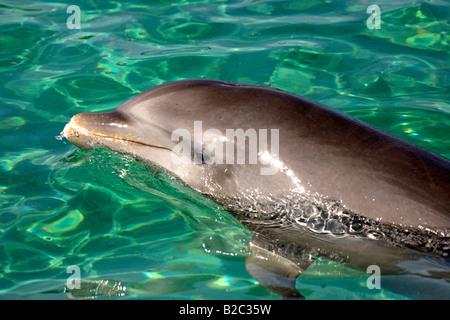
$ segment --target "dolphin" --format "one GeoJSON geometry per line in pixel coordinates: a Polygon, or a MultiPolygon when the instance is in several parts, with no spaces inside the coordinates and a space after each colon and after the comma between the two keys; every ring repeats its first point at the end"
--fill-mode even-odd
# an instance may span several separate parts
{"type": "Polygon", "coordinates": [[[77,113],[64,128],[62,135],[81,149],[104,147],[131,155],[140,160],[161,168],[202,194],[212,199],[234,214],[254,235],[250,245],[253,255],[247,259],[247,268],[250,274],[271,290],[287,297],[299,297],[295,288],[295,280],[314,260],[311,256],[324,256],[363,270],[370,265],[378,265],[385,274],[402,272],[401,263],[420,254],[447,258],[449,246],[450,204],[450,162],[446,159],[373,127],[336,110],[294,94],[266,86],[213,80],[196,79],[170,82],[145,91],[124,102],[111,113],[77,113]]]}

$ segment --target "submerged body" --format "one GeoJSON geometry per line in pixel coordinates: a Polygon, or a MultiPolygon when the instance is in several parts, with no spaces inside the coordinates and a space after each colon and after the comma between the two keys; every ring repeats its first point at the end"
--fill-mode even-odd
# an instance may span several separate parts
{"type": "MultiPolygon", "coordinates": [[[[330,238],[329,234],[356,234],[356,224],[368,225],[370,220],[380,223],[372,229],[380,231],[380,227],[394,228],[397,235],[410,227],[443,237],[450,226],[450,162],[445,159],[338,112],[293,94],[267,87],[211,80],[185,80],[162,85],[146,91],[123,103],[114,112],[97,114],[77,114],[64,129],[64,136],[80,148],[104,146],[113,150],[130,154],[139,159],[156,164],[177,176],[191,187],[208,196],[232,211],[248,226],[257,232],[266,229],[271,237],[297,243],[308,250],[312,247],[331,256],[346,256],[357,265],[365,265],[373,243],[356,241],[349,244],[347,239],[330,238]],[[244,146],[224,135],[229,129],[269,133],[276,132],[278,140],[267,138],[267,148],[258,149],[258,163],[249,163],[254,142],[247,135],[244,146]],[[207,150],[218,141],[230,142],[236,153],[243,149],[247,163],[217,161],[218,149],[207,150]],[[293,224],[286,228],[273,228],[273,220],[293,224]],[[194,141],[199,122],[201,122],[201,143],[194,141]],[[191,148],[191,162],[183,161],[187,148],[191,148]],[[297,230],[293,225],[315,231],[313,235],[297,230]],[[185,146],[184,154],[173,152],[185,146]],[[183,138],[173,132],[189,133],[183,138]],[[262,170],[270,168],[270,174],[261,174],[262,170]]],[[[385,261],[395,262],[398,256],[395,249],[382,248],[382,254],[370,253],[376,263],[381,264],[385,261]]]]}

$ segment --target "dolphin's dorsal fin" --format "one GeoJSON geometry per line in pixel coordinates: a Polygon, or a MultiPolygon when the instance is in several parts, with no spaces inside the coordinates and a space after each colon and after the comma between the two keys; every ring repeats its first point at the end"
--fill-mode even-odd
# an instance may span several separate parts
{"type": "Polygon", "coordinates": [[[246,268],[250,275],[263,286],[273,292],[285,298],[296,298],[301,299],[304,297],[296,290],[295,286],[297,277],[301,275],[315,260],[309,256],[300,254],[301,258],[297,256],[295,261],[289,259],[285,256],[280,248],[274,249],[273,243],[265,243],[260,235],[253,233],[252,240],[249,244],[252,255],[246,259],[246,268]]]}

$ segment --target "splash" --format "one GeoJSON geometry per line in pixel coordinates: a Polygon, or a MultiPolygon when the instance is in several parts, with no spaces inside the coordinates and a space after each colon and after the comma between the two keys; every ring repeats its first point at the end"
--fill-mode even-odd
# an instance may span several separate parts
{"type": "Polygon", "coordinates": [[[381,241],[391,246],[401,247],[411,249],[421,253],[444,257],[448,257],[450,253],[450,230],[445,228],[437,229],[405,227],[400,225],[383,222],[368,218],[349,210],[339,201],[305,193],[292,192],[291,194],[279,196],[260,196],[242,195],[233,199],[227,199],[222,201],[225,208],[236,214],[240,221],[266,226],[272,228],[289,229],[295,229],[299,232],[308,232],[315,236],[320,235],[337,238],[355,237],[381,241]]]}

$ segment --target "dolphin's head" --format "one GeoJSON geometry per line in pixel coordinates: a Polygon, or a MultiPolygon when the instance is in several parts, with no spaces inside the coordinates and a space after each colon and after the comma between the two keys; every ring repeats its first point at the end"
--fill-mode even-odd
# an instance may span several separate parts
{"type": "MultiPolygon", "coordinates": [[[[256,121],[254,114],[259,110],[253,110],[251,102],[255,95],[261,93],[251,88],[242,91],[242,86],[230,83],[211,81],[181,81],[176,83],[159,86],[144,92],[122,103],[115,111],[106,113],[81,113],[74,116],[64,128],[63,136],[80,148],[87,149],[104,146],[114,151],[129,154],[139,159],[153,163],[171,172],[195,189],[207,194],[232,194],[253,186],[252,181],[261,177],[261,168],[271,171],[272,167],[263,161],[249,164],[249,152],[254,152],[248,145],[238,146],[234,139],[226,139],[227,130],[232,129],[253,130],[257,134],[258,129],[270,129],[265,122],[253,129],[252,122],[256,121]],[[230,142],[237,158],[239,146],[244,150],[247,163],[238,165],[236,161],[229,163],[224,152],[221,161],[217,161],[217,150],[229,148],[226,144],[230,142]],[[210,151],[213,143],[224,143],[212,153],[216,158],[209,158],[205,148],[210,151]],[[200,134],[200,144],[196,138],[200,134]]],[[[285,180],[292,181],[292,176],[282,178],[279,185],[287,185],[285,180]]],[[[274,186],[274,177],[266,177],[270,182],[260,184],[274,186]]],[[[251,138],[245,137],[243,141],[248,142],[251,138]]],[[[272,142],[269,138],[268,149],[272,142]]],[[[254,108],[261,107],[254,104],[254,108]]]]}
{"type": "Polygon", "coordinates": [[[146,91],[139,94],[121,104],[115,111],[106,113],[84,113],[76,114],[65,127],[62,135],[74,144],[82,149],[87,149],[104,146],[112,150],[129,154],[144,159],[152,161],[161,166],[172,168],[169,162],[177,155],[172,154],[172,150],[178,141],[172,141],[172,133],[178,128],[185,128],[192,131],[193,118],[186,115],[192,114],[189,103],[183,100],[183,94],[167,85],[163,85],[146,91]]]}
{"type": "Polygon", "coordinates": [[[211,115],[207,111],[221,112],[209,105],[195,105],[191,102],[201,94],[209,91],[190,87],[190,83],[182,84],[175,87],[168,85],[160,86],[146,91],[121,104],[115,111],[106,113],[77,113],[64,128],[62,135],[75,145],[82,149],[88,149],[100,147],[106,147],[112,150],[131,155],[140,160],[154,164],[167,170],[178,177],[190,186],[201,192],[211,194],[223,189],[237,190],[233,176],[234,171],[231,165],[206,165],[202,156],[202,149],[205,145],[197,145],[194,141],[194,122],[200,120],[208,121],[212,116],[214,121],[217,114],[211,115]],[[187,133],[187,137],[174,134],[181,131],[187,133]]]}
{"type": "Polygon", "coordinates": [[[136,158],[145,162],[155,164],[177,175],[184,181],[200,191],[203,191],[198,176],[201,176],[204,166],[193,162],[189,164],[184,164],[181,157],[172,151],[175,142],[171,140],[171,129],[165,129],[161,126],[155,125],[150,121],[146,121],[144,114],[139,117],[135,117],[123,111],[117,110],[116,111],[105,113],[81,113],[74,115],[70,121],[64,128],[62,136],[81,149],[89,149],[105,147],[111,150],[131,155],[136,158]]]}
{"type": "Polygon", "coordinates": [[[204,118],[206,110],[192,104],[192,99],[189,95],[198,95],[199,91],[182,85],[174,88],[170,85],[163,85],[146,91],[137,95],[121,104],[115,111],[106,113],[84,113],[76,114],[65,127],[62,134],[71,142],[82,149],[89,149],[94,147],[105,146],[113,150],[126,152],[130,149],[152,149],[155,154],[158,149],[168,151],[172,150],[176,142],[172,141],[172,133],[179,128],[185,128],[192,133],[194,121],[204,118]]]}

